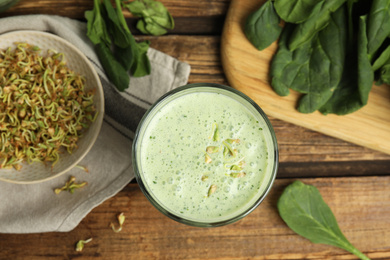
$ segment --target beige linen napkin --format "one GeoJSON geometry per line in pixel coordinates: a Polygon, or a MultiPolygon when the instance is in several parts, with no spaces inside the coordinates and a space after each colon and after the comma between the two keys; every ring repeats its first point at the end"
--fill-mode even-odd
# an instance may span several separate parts
{"type": "Polygon", "coordinates": [[[105,113],[104,122],[99,137],[90,152],[79,164],[88,167],[89,173],[76,168],[57,178],[38,184],[13,184],[0,181],[0,233],[30,233],[60,231],[69,231],[76,227],[79,223],[92,209],[117,193],[134,178],[131,160],[131,148],[133,135],[140,120],[148,107],[162,95],[173,88],[186,84],[190,71],[190,66],[154,49],[149,49],[148,54],[152,68],[151,75],[140,78],[132,78],[129,88],[124,92],[118,92],[114,86],[110,84],[86,35],[86,23],[59,16],[43,15],[31,15],[27,16],[18,16],[0,19],[0,34],[17,30],[38,30],[52,33],[65,39],[82,51],[92,63],[100,77],[103,86],[105,98],[105,113]],[[62,192],[56,196],[53,189],[63,186],[70,176],[76,176],[76,182],[87,181],[88,185],[81,189],[77,189],[73,194],[62,192]]]}

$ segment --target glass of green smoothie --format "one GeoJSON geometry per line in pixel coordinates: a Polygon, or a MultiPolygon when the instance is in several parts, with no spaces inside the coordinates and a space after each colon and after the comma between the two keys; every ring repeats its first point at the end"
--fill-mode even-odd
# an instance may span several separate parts
{"type": "Polygon", "coordinates": [[[197,83],[180,87],[164,95],[146,112],[137,129],[133,144],[132,156],[136,179],[142,191],[151,203],[161,212],[172,219],[185,224],[201,227],[215,227],[232,223],[244,217],[254,210],[263,200],[269,191],[276,176],[278,165],[278,148],[274,131],[266,115],[257,104],[244,94],[230,87],[208,83],[197,83]]]}

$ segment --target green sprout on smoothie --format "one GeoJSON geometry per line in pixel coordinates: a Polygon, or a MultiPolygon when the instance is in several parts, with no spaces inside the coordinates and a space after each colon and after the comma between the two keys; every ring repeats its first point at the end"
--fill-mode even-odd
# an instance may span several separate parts
{"type": "MultiPolygon", "coordinates": [[[[223,146],[223,156],[226,162],[224,166],[227,171],[226,175],[230,176],[234,178],[241,178],[245,176],[244,168],[246,164],[243,156],[240,160],[235,159],[235,162],[230,162],[236,158],[238,154],[238,150],[232,146],[240,143],[240,139],[229,138],[222,141],[222,146],[207,146],[205,154],[205,163],[208,164],[212,162],[212,158],[211,158],[210,154],[218,153],[223,146]]],[[[218,141],[220,138],[219,128],[217,123],[214,123],[212,129],[212,135],[208,138],[214,141],[218,141]]],[[[209,188],[207,197],[209,197],[217,190],[217,186],[213,183],[209,188]]],[[[202,182],[208,180],[208,176],[204,174],[201,178],[202,182]]]]}
{"type": "Polygon", "coordinates": [[[212,160],[209,154],[207,153],[205,153],[205,163],[208,164],[212,162],[212,160]]]}
{"type": "Polygon", "coordinates": [[[212,130],[212,138],[210,138],[214,141],[219,141],[220,137],[220,133],[219,128],[217,123],[213,123],[212,130]]]}
{"type": "Polygon", "coordinates": [[[208,192],[208,197],[210,197],[214,192],[215,194],[216,189],[217,191],[217,186],[214,184],[212,184],[209,189],[208,192]]]}
{"type": "Polygon", "coordinates": [[[230,144],[239,144],[240,143],[240,139],[227,139],[224,141],[230,144]]]}
{"type": "Polygon", "coordinates": [[[238,165],[232,165],[230,168],[230,170],[235,171],[242,171],[243,170],[242,167],[241,167],[238,165]]]}
{"type": "Polygon", "coordinates": [[[227,140],[231,140],[233,139],[228,139],[222,142],[224,146],[224,150],[223,154],[225,158],[229,153],[232,157],[235,157],[237,153],[237,150],[233,149],[229,143],[228,144],[227,140]]]}
{"type": "Polygon", "coordinates": [[[210,154],[219,152],[220,147],[218,146],[209,146],[206,148],[206,152],[210,154]]]}
{"type": "Polygon", "coordinates": [[[226,169],[231,171],[229,175],[234,178],[240,178],[246,176],[246,173],[244,172],[243,171],[246,164],[244,160],[245,157],[244,157],[239,160],[233,163],[229,163],[225,164],[225,167],[226,169]]]}
{"type": "Polygon", "coordinates": [[[230,175],[234,178],[240,178],[246,176],[246,173],[244,172],[232,172],[230,175]]]}

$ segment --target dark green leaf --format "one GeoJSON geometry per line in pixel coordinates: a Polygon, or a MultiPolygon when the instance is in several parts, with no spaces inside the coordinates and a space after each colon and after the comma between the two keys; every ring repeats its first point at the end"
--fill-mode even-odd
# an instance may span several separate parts
{"type": "MultiPolygon", "coordinates": [[[[311,53],[309,48],[309,44],[306,43],[307,46],[303,46],[297,50],[293,52],[288,49],[287,42],[291,33],[295,26],[287,23],[282,32],[280,37],[278,49],[272,60],[270,69],[271,85],[277,94],[281,96],[285,96],[289,94],[289,88],[296,89],[308,86],[308,61],[311,53]]],[[[302,88],[300,92],[303,92],[302,88]]]]}
{"type": "MultiPolygon", "coordinates": [[[[114,8],[111,3],[110,0],[103,0],[103,4],[105,12],[108,22],[108,28],[109,32],[112,36],[114,44],[119,47],[124,48],[128,47],[130,44],[132,36],[133,37],[128,29],[127,28],[126,30],[127,24],[125,28],[124,25],[120,18],[119,19],[118,13],[114,8]]],[[[121,9],[117,11],[121,12],[121,9]]]]}
{"type": "Polygon", "coordinates": [[[368,37],[368,53],[372,56],[379,48],[383,42],[390,34],[390,0],[372,0],[372,5],[368,17],[367,33],[368,37]]]}
{"type": "Polygon", "coordinates": [[[351,244],[343,234],[338,225],[337,221],[328,205],[324,201],[320,193],[316,187],[310,185],[306,185],[300,181],[295,181],[285,189],[278,201],[277,206],[281,217],[292,230],[298,234],[308,239],[314,243],[320,243],[338,247],[348,251],[356,255],[362,259],[369,259],[351,244]]]}
{"type": "Polygon", "coordinates": [[[338,87],[332,96],[324,106],[319,109],[320,112],[324,114],[330,114],[345,115],[359,110],[362,106],[358,92],[356,92],[356,81],[351,81],[347,78],[343,78],[338,87]]]}
{"type": "Polygon", "coordinates": [[[368,94],[373,84],[373,71],[368,59],[367,48],[367,39],[365,21],[364,17],[361,17],[359,23],[359,29],[358,34],[357,47],[351,49],[347,56],[346,60],[349,64],[345,67],[342,80],[332,96],[324,106],[320,108],[320,112],[324,114],[333,113],[339,115],[345,115],[356,111],[364,106],[364,101],[367,101],[368,94]]]}
{"type": "Polygon", "coordinates": [[[137,47],[135,47],[132,45],[125,48],[121,48],[117,46],[115,46],[114,52],[114,56],[116,59],[123,67],[126,71],[129,71],[135,61],[135,56],[136,56],[135,52],[137,47]]]}
{"type": "Polygon", "coordinates": [[[282,19],[287,22],[292,23],[300,23],[308,19],[312,15],[316,15],[315,11],[319,9],[315,9],[316,5],[324,1],[325,0],[275,0],[274,6],[276,11],[280,17],[282,19]]]}
{"type": "Polygon", "coordinates": [[[390,60],[390,44],[380,55],[375,61],[372,66],[373,70],[375,71],[382,67],[385,64],[390,60]]]}
{"type": "Polygon", "coordinates": [[[307,94],[302,97],[299,102],[298,111],[305,113],[311,113],[317,110],[325,104],[330,98],[341,80],[346,53],[346,45],[347,41],[346,37],[347,31],[347,23],[344,8],[339,8],[336,12],[332,14],[327,27],[318,33],[318,37],[314,39],[311,47],[312,51],[309,62],[309,80],[307,94]]]}
{"type": "Polygon", "coordinates": [[[362,105],[357,85],[357,61],[356,57],[352,56],[347,57],[346,59],[350,65],[344,68],[343,76],[339,84],[334,92],[332,96],[325,105],[320,108],[319,111],[324,114],[329,114],[331,113],[339,115],[345,115],[356,111],[362,107],[362,105]]]}
{"type": "Polygon", "coordinates": [[[380,78],[379,80],[380,84],[386,83],[384,84],[390,84],[390,64],[385,64],[382,68],[381,66],[380,73],[380,78]]]}
{"type": "Polygon", "coordinates": [[[293,25],[287,24],[283,32],[279,42],[279,48],[272,61],[271,65],[270,74],[272,81],[272,86],[279,95],[288,95],[288,88],[307,94],[300,99],[298,110],[304,113],[311,113],[323,106],[332,95],[341,79],[346,51],[346,38],[347,26],[344,8],[340,8],[338,11],[332,14],[328,26],[310,41],[293,51],[288,50],[286,42],[292,29],[293,25]]]}
{"type": "Polygon", "coordinates": [[[368,45],[366,25],[366,17],[360,17],[359,26],[357,47],[358,63],[358,87],[361,100],[363,106],[367,104],[369,93],[372,87],[374,79],[374,72],[372,67],[370,61],[368,50],[368,45]]]}
{"type": "Polygon", "coordinates": [[[166,30],[162,27],[156,23],[147,23],[146,25],[146,29],[149,33],[149,34],[157,36],[162,35],[168,32],[166,31],[168,30],[166,30]]]}
{"type": "Polygon", "coordinates": [[[171,15],[162,3],[157,1],[155,1],[148,5],[151,10],[153,10],[153,14],[151,17],[153,21],[162,27],[166,28],[167,29],[173,29],[174,27],[174,21],[171,15]]]}
{"type": "Polygon", "coordinates": [[[283,28],[280,25],[280,19],[276,13],[274,9],[272,1],[267,1],[257,10],[247,17],[245,28],[245,35],[249,40],[257,49],[262,50],[266,48],[278,38],[283,28]]]}
{"type": "Polygon", "coordinates": [[[149,34],[151,33],[147,31],[146,28],[146,24],[144,20],[140,20],[138,21],[136,26],[139,31],[141,31],[141,33],[145,34],[149,34]]]}
{"type": "Polygon", "coordinates": [[[348,41],[347,45],[350,46],[352,46],[353,45],[355,41],[354,40],[354,7],[355,3],[359,0],[347,0],[347,8],[348,26],[348,38],[347,36],[348,41]]]}
{"type": "Polygon", "coordinates": [[[337,10],[347,0],[326,0],[315,6],[315,10],[312,11],[316,13],[316,15],[310,16],[307,20],[302,23],[298,24],[294,30],[289,41],[289,49],[294,50],[306,42],[310,40],[321,30],[326,27],[329,21],[331,13],[337,10]]]}
{"type": "Polygon", "coordinates": [[[122,2],[122,6],[123,6],[129,10],[134,16],[142,17],[142,13],[146,8],[145,4],[141,1],[133,1],[129,3],[126,3],[122,2]]]}
{"type": "Polygon", "coordinates": [[[107,45],[103,43],[96,44],[96,52],[101,63],[110,81],[116,86],[118,90],[123,91],[129,86],[130,78],[126,70],[122,66],[114,57],[107,45]]]}
{"type": "Polygon", "coordinates": [[[365,102],[367,101],[368,95],[373,83],[373,70],[368,60],[367,47],[367,42],[365,21],[364,17],[360,18],[358,36],[357,44],[358,46],[349,53],[346,59],[349,65],[345,67],[342,79],[339,85],[332,96],[324,106],[319,109],[321,113],[325,114],[332,113],[339,115],[345,115],[356,111],[363,107],[365,102]]]}
{"type": "Polygon", "coordinates": [[[135,77],[140,77],[151,74],[151,65],[147,55],[147,53],[150,43],[149,41],[144,41],[139,43],[138,42],[137,47],[138,51],[136,52],[135,61],[131,69],[132,76],[135,77]]]}
{"type": "Polygon", "coordinates": [[[108,44],[112,42],[111,41],[109,35],[107,31],[105,22],[103,18],[100,13],[100,1],[98,0],[94,0],[94,6],[93,10],[86,11],[85,13],[85,17],[87,21],[87,35],[93,44],[97,44],[103,41],[108,44]]]}
{"type": "Polygon", "coordinates": [[[137,27],[142,33],[146,34],[157,35],[161,35],[167,33],[167,29],[174,29],[174,19],[166,8],[161,2],[152,0],[136,0],[130,3],[123,3],[122,5],[128,9],[132,14],[138,17],[143,18],[137,22],[137,27]]]}

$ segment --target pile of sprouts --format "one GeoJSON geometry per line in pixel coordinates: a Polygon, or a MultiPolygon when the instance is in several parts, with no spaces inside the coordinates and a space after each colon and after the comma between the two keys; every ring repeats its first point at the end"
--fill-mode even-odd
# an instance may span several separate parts
{"type": "Polygon", "coordinates": [[[93,103],[94,90],[85,91],[85,79],[67,67],[64,54],[49,49],[46,56],[41,56],[39,47],[18,42],[14,48],[10,47],[4,50],[0,50],[0,168],[13,168],[20,170],[22,161],[33,162],[51,162],[52,167],[58,162],[60,153],[67,150],[70,154],[77,146],[77,142],[84,131],[95,120],[97,113],[93,103]]]}

